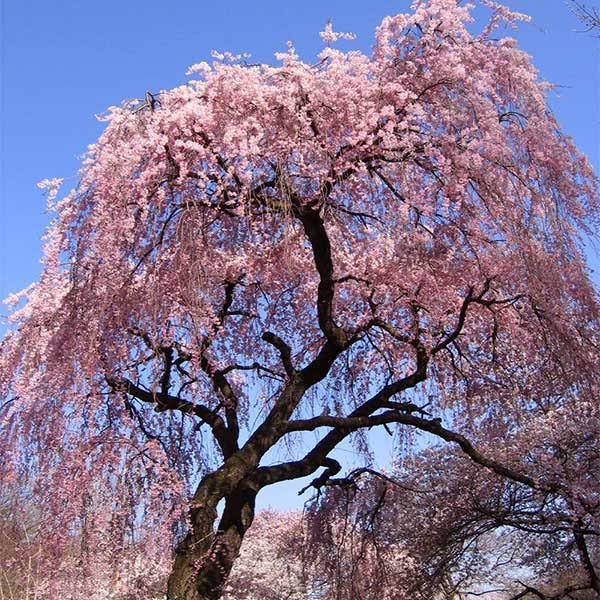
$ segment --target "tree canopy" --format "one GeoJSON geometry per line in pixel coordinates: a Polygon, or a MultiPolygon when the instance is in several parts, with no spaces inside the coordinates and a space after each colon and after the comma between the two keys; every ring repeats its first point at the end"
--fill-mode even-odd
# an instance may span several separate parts
{"type": "Polygon", "coordinates": [[[292,47],[277,57],[281,65],[249,64],[232,55],[190,67],[190,83],[109,109],[106,129],[85,155],[77,187],[58,199],[59,179],[44,182],[56,215],[48,231],[41,280],[14,298],[13,326],[3,340],[0,354],[2,482],[29,484],[44,513],[38,526],[49,571],[48,598],[106,598],[97,581],[106,581],[114,597],[153,598],[168,575],[168,600],[219,599],[253,517],[256,494],[267,485],[313,474],[315,490],[334,484],[341,467],[329,454],[348,437],[364,448],[367,430],[377,427],[425,431],[427,443],[444,442],[435,455],[436,481],[457,485],[452,451],[457,447],[480,472],[509,483],[540,506],[560,509],[560,524],[575,540],[590,589],[600,588],[585,540],[599,532],[598,440],[599,304],[585,261],[583,239],[598,227],[598,185],[590,165],[560,128],[547,105],[548,84],[540,80],[529,58],[511,38],[495,38],[496,25],[525,18],[489,0],[489,24],[473,34],[470,7],[453,0],[414,1],[412,13],[386,17],[378,28],[372,54],[333,49],[339,35],[329,23],[321,34],[326,45],[314,65],[303,62],[292,47]],[[272,448],[292,447],[290,458],[271,460],[272,448]]]}

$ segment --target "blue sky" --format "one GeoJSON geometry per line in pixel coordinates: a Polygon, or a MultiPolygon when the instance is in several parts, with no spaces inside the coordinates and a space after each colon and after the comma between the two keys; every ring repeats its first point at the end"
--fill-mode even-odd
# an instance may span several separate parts
{"type": "MultiPolygon", "coordinates": [[[[250,52],[255,62],[274,62],[273,52],[284,50],[287,40],[292,40],[301,55],[310,62],[322,46],[318,33],[330,17],[338,31],[355,31],[358,40],[340,45],[369,51],[376,25],[385,15],[406,10],[410,0],[257,0],[253,2],[234,0],[218,4],[208,0],[104,0],[98,3],[81,0],[1,0],[2,52],[0,234],[0,297],[23,288],[38,276],[42,234],[49,218],[44,212],[45,200],[35,184],[45,177],[64,177],[67,184],[75,185],[79,157],[103,129],[93,116],[126,98],[143,97],[146,90],[156,91],[184,83],[186,67],[201,60],[210,60],[210,50],[250,52]]],[[[598,40],[583,32],[564,0],[504,0],[512,8],[532,15],[534,21],[510,32],[533,57],[542,77],[559,85],[551,96],[551,104],[562,126],[600,171],[600,51],[598,40]]],[[[270,495],[263,500],[279,504],[278,497],[270,495]]],[[[592,257],[593,267],[600,264],[597,255],[592,257]]],[[[588,0],[589,6],[599,6],[598,0],[588,0]]],[[[283,504],[294,505],[291,497],[283,504]]]]}

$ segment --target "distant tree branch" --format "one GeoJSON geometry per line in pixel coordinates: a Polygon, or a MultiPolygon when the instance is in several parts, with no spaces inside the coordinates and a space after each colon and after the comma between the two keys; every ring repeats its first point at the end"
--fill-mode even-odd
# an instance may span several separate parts
{"type": "Polygon", "coordinates": [[[600,9],[595,7],[591,7],[577,0],[570,0],[570,2],[574,12],[578,18],[586,28],[584,32],[594,32],[596,36],[600,36],[600,9]]]}

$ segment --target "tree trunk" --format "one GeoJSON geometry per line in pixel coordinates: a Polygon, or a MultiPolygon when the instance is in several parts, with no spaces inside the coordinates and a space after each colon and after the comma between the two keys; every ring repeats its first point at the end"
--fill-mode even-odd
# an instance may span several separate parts
{"type": "Polygon", "coordinates": [[[282,393],[276,406],[265,421],[254,433],[243,448],[228,457],[220,468],[204,477],[200,483],[192,500],[190,511],[191,530],[177,550],[177,555],[168,583],[168,600],[217,600],[221,598],[226,581],[237,557],[245,534],[253,521],[256,495],[262,486],[255,477],[262,455],[275,444],[285,431],[284,426],[306,389],[306,382],[295,376],[282,393]],[[224,498],[225,506],[218,529],[214,531],[214,525],[217,518],[217,506],[224,498]]]}
{"type": "Polygon", "coordinates": [[[237,557],[245,534],[253,521],[255,502],[257,491],[248,487],[236,488],[225,497],[225,507],[216,532],[213,527],[218,517],[216,507],[222,496],[216,492],[211,494],[209,489],[213,487],[210,474],[200,485],[193,502],[191,511],[192,529],[178,548],[173,568],[168,583],[168,600],[218,600],[222,596],[225,584],[237,557]],[[203,496],[205,503],[199,501],[203,496]]]}
{"type": "Polygon", "coordinates": [[[247,488],[236,491],[226,499],[225,507],[209,557],[203,564],[196,577],[196,587],[199,600],[218,600],[222,596],[225,584],[240,550],[245,533],[251,525],[254,518],[256,491],[247,488]]]}
{"type": "Polygon", "coordinates": [[[168,582],[168,591],[167,596],[168,600],[200,600],[195,584],[198,566],[202,564],[209,553],[214,539],[214,524],[217,519],[216,502],[213,506],[209,506],[192,512],[192,528],[183,541],[177,548],[174,564],[168,582]]]}

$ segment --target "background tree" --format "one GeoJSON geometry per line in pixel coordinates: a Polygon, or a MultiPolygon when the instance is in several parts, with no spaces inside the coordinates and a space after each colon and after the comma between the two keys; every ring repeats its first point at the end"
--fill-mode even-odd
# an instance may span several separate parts
{"type": "Polygon", "coordinates": [[[334,499],[329,493],[328,505],[336,514],[328,514],[325,520],[325,510],[319,510],[318,518],[313,513],[263,511],[259,512],[244,541],[241,553],[231,573],[224,598],[228,600],[305,600],[312,598],[327,600],[351,600],[357,598],[364,600],[405,600],[411,597],[408,590],[418,572],[397,538],[380,539],[367,534],[367,520],[378,518],[356,502],[334,499]],[[367,519],[361,523],[360,510],[367,519]]]}
{"type": "Polygon", "coordinates": [[[26,497],[21,497],[9,488],[4,488],[0,494],[0,600],[29,600],[34,598],[40,583],[44,578],[39,571],[38,557],[40,553],[40,543],[37,534],[37,512],[26,497]]]}
{"type": "Polygon", "coordinates": [[[583,3],[576,0],[570,0],[575,13],[585,27],[587,32],[594,32],[597,36],[600,32],[600,9],[583,3]]]}
{"type": "MultiPolygon", "coordinates": [[[[301,61],[291,46],[278,67],[242,64],[229,55],[213,65],[195,64],[191,83],[109,111],[106,130],[85,157],[78,186],[56,203],[58,180],[44,183],[58,214],[48,233],[41,280],[15,299],[14,327],[3,340],[1,353],[3,481],[30,478],[44,511],[40,526],[50,573],[48,597],[82,598],[99,578],[138,598],[152,597],[162,576],[169,572],[168,595],[171,600],[219,599],[253,517],[256,494],[266,485],[319,472],[312,484],[318,490],[342,469],[329,454],[347,437],[363,448],[368,428],[393,425],[414,428],[456,445],[479,467],[543,495],[560,493],[551,466],[504,442],[527,423],[544,425],[544,416],[564,406],[587,406],[597,397],[599,327],[597,294],[589,280],[579,236],[593,234],[598,218],[597,183],[587,161],[560,131],[546,104],[547,84],[539,81],[529,59],[512,40],[492,37],[496,24],[522,17],[491,1],[491,19],[480,35],[469,32],[470,10],[453,0],[415,2],[413,13],[385,18],[378,30],[372,55],[338,52],[330,46],[341,36],[328,25],[322,35],[327,45],[313,66],[301,61]],[[272,449],[297,442],[295,457],[271,463],[272,449]],[[71,561],[74,539],[81,545],[80,560],[71,561]],[[128,568],[143,559],[141,572],[128,568]]],[[[548,446],[557,431],[535,428],[531,433],[548,446]]],[[[583,501],[566,508],[577,516],[583,501]]]]}
{"type": "MultiPolygon", "coordinates": [[[[599,559],[598,494],[598,432],[596,428],[592,438],[587,431],[576,442],[571,435],[568,446],[556,440],[556,445],[541,452],[538,438],[528,439],[523,454],[526,461],[536,461],[535,456],[561,460],[561,467],[549,469],[539,461],[535,468],[542,479],[544,471],[553,479],[552,491],[536,490],[477,468],[460,454],[450,454],[442,447],[429,449],[417,454],[393,476],[374,475],[370,469],[358,469],[348,477],[330,481],[330,487],[307,515],[312,530],[326,530],[328,522],[347,522],[357,530],[355,537],[376,546],[395,542],[413,566],[409,580],[397,579],[396,589],[401,589],[409,598],[455,600],[459,598],[485,597],[505,600],[524,597],[545,599],[597,597],[599,559]]],[[[313,538],[313,544],[332,556],[332,549],[322,534],[313,538]]],[[[568,421],[578,417],[569,410],[568,421]]],[[[507,440],[510,448],[516,440],[507,440]]],[[[559,429],[567,430],[564,421],[559,429]]]]}
{"type": "Polygon", "coordinates": [[[272,510],[258,512],[245,539],[240,554],[229,577],[223,599],[228,600],[306,600],[321,587],[313,580],[314,572],[304,559],[306,530],[306,525],[301,512],[291,512],[285,513],[272,510]]]}

